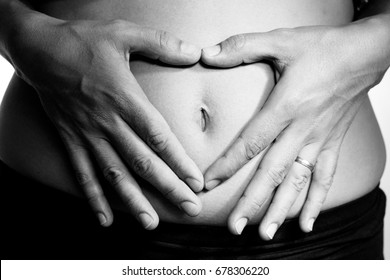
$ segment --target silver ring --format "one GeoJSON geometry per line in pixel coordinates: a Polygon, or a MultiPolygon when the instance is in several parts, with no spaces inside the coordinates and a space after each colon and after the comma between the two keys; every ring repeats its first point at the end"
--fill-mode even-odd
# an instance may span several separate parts
{"type": "Polygon", "coordinates": [[[310,172],[313,172],[315,167],[315,165],[311,164],[309,161],[305,160],[298,156],[295,161],[296,162],[304,166],[310,170],[310,172]]]}

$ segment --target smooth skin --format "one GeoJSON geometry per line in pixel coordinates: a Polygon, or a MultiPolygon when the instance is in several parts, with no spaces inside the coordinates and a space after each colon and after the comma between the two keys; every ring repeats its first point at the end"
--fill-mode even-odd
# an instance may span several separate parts
{"type": "Polygon", "coordinates": [[[66,148],[79,184],[101,224],[108,227],[113,221],[113,215],[98,178],[97,172],[101,172],[108,183],[119,195],[132,213],[146,229],[154,229],[158,224],[159,218],[152,206],[143,194],[133,175],[134,173],[149,182],[169,200],[190,216],[195,216],[201,211],[201,202],[195,193],[203,189],[203,175],[197,166],[188,156],[162,116],[150,103],[130,71],[129,60],[134,52],[162,62],[174,65],[192,65],[200,59],[201,51],[198,47],[182,41],[168,33],[139,26],[126,21],[61,21],[34,11],[18,1],[0,1],[1,20],[0,39],[0,51],[13,65],[18,75],[34,87],[38,94],[44,109],[56,128],[66,148]]]}
{"type": "MultiPolygon", "coordinates": [[[[260,210],[265,201],[273,196],[271,203],[259,226],[259,235],[266,240],[270,240],[284,221],[287,214],[303,189],[310,183],[308,194],[300,215],[300,227],[305,232],[310,232],[331,187],[337,164],[341,144],[346,133],[369,89],[379,83],[390,65],[390,14],[382,14],[339,27],[303,27],[288,29],[281,29],[263,33],[240,34],[229,38],[219,44],[203,49],[201,60],[208,65],[225,68],[265,60],[272,61],[280,77],[264,106],[243,130],[241,134],[226,152],[209,167],[205,174],[205,189],[212,189],[236,173],[242,166],[268,147],[258,169],[228,219],[228,227],[233,234],[241,234],[245,226],[260,210]],[[316,165],[312,175],[310,169],[294,161],[298,156],[316,165]]],[[[389,13],[389,5],[382,8],[389,13]]]]}

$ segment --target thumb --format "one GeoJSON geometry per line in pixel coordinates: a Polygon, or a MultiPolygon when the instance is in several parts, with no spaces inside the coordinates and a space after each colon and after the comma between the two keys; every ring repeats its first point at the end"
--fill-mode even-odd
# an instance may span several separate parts
{"type": "Polygon", "coordinates": [[[201,49],[195,45],[181,40],[166,31],[157,30],[142,27],[136,32],[136,36],[132,36],[131,42],[129,46],[131,53],[138,53],[143,55],[152,59],[160,60],[162,62],[173,65],[188,65],[193,64],[199,61],[201,53],[201,49]]]}
{"type": "Polygon", "coordinates": [[[245,63],[253,63],[258,61],[267,59],[276,60],[282,59],[282,56],[285,56],[285,52],[283,44],[283,38],[278,37],[275,30],[270,32],[262,33],[250,33],[235,35],[230,37],[218,44],[203,49],[201,59],[207,65],[219,67],[233,67],[245,63]]]}

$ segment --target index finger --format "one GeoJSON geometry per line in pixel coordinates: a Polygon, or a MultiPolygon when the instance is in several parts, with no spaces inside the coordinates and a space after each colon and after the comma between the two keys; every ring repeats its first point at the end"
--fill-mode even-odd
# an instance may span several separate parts
{"type": "Polygon", "coordinates": [[[288,45],[289,32],[285,29],[278,29],[272,31],[261,33],[248,33],[235,35],[230,37],[216,45],[208,47],[203,49],[201,59],[207,65],[219,67],[233,67],[245,63],[253,63],[265,59],[271,59],[276,62],[285,61],[287,52],[286,46],[290,52],[291,49],[288,45]]]}
{"type": "MultiPolygon", "coordinates": [[[[248,162],[270,145],[282,131],[286,128],[289,123],[288,114],[279,110],[277,104],[271,104],[274,103],[270,100],[275,98],[269,98],[262,109],[247,125],[239,136],[226,152],[208,168],[204,176],[205,184],[205,188],[210,190],[229,178],[248,162]]],[[[271,95],[277,95],[278,85],[276,85],[271,95]]]]}
{"type": "Polygon", "coordinates": [[[129,98],[124,98],[120,105],[121,109],[121,117],[151,149],[163,159],[163,160],[180,179],[184,181],[193,191],[197,192],[202,190],[204,185],[203,174],[193,160],[187,154],[179,141],[171,130],[168,124],[160,113],[149,101],[136,81],[132,76],[133,81],[129,86],[125,94],[129,98]],[[130,95],[129,90],[136,94],[130,95]]]}
{"type": "Polygon", "coordinates": [[[102,188],[95,172],[91,157],[86,147],[78,143],[68,135],[65,133],[61,133],[62,139],[68,152],[68,155],[75,173],[77,181],[83,192],[88,202],[99,221],[101,225],[106,227],[111,225],[113,221],[113,214],[110,206],[103,192],[102,188]]]}

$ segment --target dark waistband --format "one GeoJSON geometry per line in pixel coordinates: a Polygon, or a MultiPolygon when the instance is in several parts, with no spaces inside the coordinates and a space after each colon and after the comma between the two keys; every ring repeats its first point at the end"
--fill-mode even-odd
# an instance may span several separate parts
{"type": "Polygon", "coordinates": [[[303,233],[299,226],[299,218],[294,218],[286,219],[275,235],[273,241],[264,241],[259,238],[258,229],[258,225],[248,225],[243,232],[241,236],[236,236],[231,234],[226,227],[203,225],[188,225],[168,223],[161,223],[157,229],[149,234],[156,240],[167,243],[182,244],[196,246],[245,246],[245,244],[252,246],[256,245],[273,244],[273,248],[276,244],[304,239],[307,240],[319,238],[323,235],[327,235],[336,233],[340,234],[344,230],[348,230],[352,227],[362,224],[372,215],[381,214],[377,211],[384,205],[381,205],[384,197],[384,192],[378,186],[367,194],[357,199],[347,203],[321,212],[314,225],[313,232],[309,233],[303,233]]]}
{"type": "MultiPolygon", "coordinates": [[[[144,231],[130,215],[122,212],[115,212],[115,222],[109,229],[100,227],[85,201],[53,189],[19,174],[0,161],[1,202],[2,212],[6,213],[4,223],[10,239],[20,239],[11,246],[21,245],[20,240],[25,240],[24,247],[31,246],[31,242],[60,240],[60,243],[55,243],[57,247],[61,245],[63,251],[72,248],[85,248],[84,253],[96,252],[96,255],[85,255],[91,258],[97,257],[99,253],[111,251],[115,248],[129,248],[138,255],[149,250],[160,252],[152,258],[160,258],[158,254],[163,254],[161,258],[194,258],[194,256],[208,256],[212,254],[218,258],[228,258],[239,252],[245,252],[245,256],[261,253],[263,258],[275,258],[275,252],[279,252],[278,259],[297,250],[307,250],[307,248],[324,251],[324,244],[337,249],[339,245],[352,244],[378,234],[382,230],[385,207],[385,196],[382,190],[378,187],[364,196],[343,205],[321,212],[311,233],[303,233],[299,227],[298,218],[287,219],[270,242],[261,240],[258,234],[258,227],[254,225],[247,226],[241,236],[232,235],[226,227],[205,225],[186,225],[161,222],[157,229],[152,231],[144,231]],[[170,257],[164,256],[168,251],[170,257]],[[97,245],[100,250],[95,250],[97,245]]],[[[110,256],[103,254],[104,258],[123,258],[110,256]]],[[[125,258],[137,258],[125,253],[125,258]]],[[[114,255],[119,256],[116,251],[114,255]]]]}

